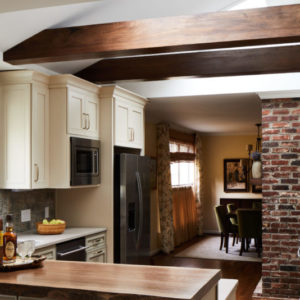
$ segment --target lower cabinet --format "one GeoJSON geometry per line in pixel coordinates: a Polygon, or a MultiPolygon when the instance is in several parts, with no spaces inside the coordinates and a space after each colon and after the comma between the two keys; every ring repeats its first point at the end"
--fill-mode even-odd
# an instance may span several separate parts
{"type": "Polygon", "coordinates": [[[86,246],[88,247],[86,250],[86,261],[88,262],[105,263],[107,262],[106,253],[106,234],[104,233],[99,233],[101,234],[96,234],[89,236],[86,237],[86,246]]]}
{"type": "Polygon", "coordinates": [[[55,245],[53,246],[46,247],[36,250],[34,253],[34,255],[41,255],[45,256],[48,260],[55,260],[56,258],[56,247],[55,245]]]}
{"type": "Polygon", "coordinates": [[[18,300],[18,297],[16,296],[2,295],[0,293],[0,300],[18,300]]]}

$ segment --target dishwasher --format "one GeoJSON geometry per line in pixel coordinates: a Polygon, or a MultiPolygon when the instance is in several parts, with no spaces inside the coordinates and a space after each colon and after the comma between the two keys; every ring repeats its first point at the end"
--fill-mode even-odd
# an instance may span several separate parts
{"type": "Polygon", "coordinates": [[[85,244],[85,238],[79,238],[77,239],[61,243],[56,245],[56,258],[57,260],[76,261],[86,261],[86,250],[87,248],[85,244]]]}

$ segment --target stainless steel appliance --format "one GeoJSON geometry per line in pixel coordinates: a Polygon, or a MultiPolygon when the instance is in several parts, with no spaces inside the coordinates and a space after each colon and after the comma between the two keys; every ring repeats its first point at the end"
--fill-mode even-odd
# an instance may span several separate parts
{"type": "Polygon", "coordinates": [[[115,154],[114,181],[114,263],[147,264],[149,260],[150,248],[150,168],[151,160],[150,158],[132,154],[121,154],[115,154]]]}
{"type": "Polygon", "coordinates": [[[95,185],[100,183],[100,140],[95,140],[70,137],[71,151],[71,179],[70,186],[89,185],[95,185]]]}
{"type": "Polygon", "coordinates": [[[56,246],[56,258],[57,260],[78,261],[86,261],[86,250],[87,248],[85,244],[85,238],[81,238],[77,239],[58,244],[56,246]]]}

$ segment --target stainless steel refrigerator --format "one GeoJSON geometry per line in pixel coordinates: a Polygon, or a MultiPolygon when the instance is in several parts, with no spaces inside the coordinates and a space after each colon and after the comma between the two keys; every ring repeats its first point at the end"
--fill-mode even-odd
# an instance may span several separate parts
{"type": "Polygon", "coordinates": [[[150,170],[151,158],[132,154],[123,153],[121,154],[115,154],[114,167],[114,263],[139,264],[148,264],[150,251],[150,170]]]}

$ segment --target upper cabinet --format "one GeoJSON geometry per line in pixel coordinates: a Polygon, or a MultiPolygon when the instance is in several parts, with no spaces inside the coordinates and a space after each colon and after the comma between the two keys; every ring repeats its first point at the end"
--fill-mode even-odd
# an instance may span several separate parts
{"type": "Polygon", "coordinates": [[[49,104],[48,77],[35,71],[18,71],[4,72],[0,73],[0,136],[1,140],[0,149],[0,188],[11,189],[25,189],[46,188],[49,184],[49,104]]]}
{"type": "Polygon", "coordinates": [[[98,139],[99,137],[99,105],[98,86],[71,75],[59,75],[50,77],[50,93],[60,94],[61,106],[64,102],[67,106],[67,112],[66,116],[67,120],[67,134],[74,136],[98,139]]]}
{"type": "Polygon", "coordinates": [[[111,98],[113,102],[113,122],[114,128],[113,132],[114,136],[114,145],[122,147],[134,148],[144,150],[144,107],[147,101],[146,99],[136,94],[124,89],[117,86],[107,86],[100,89],[101,98],[111,98]]]}
{"type": "Polygon", "coordinates": [[[70,157],[70,136],[92,139],[99,139],[100,112],[99,93],[99,87],[96,85],[71,75],[56,75],[50,77],[49,89],[50,91],[50,159],[51,163],[50,174],[50,188],[70,188],[70,178],[71,174],[70,157]]]}

